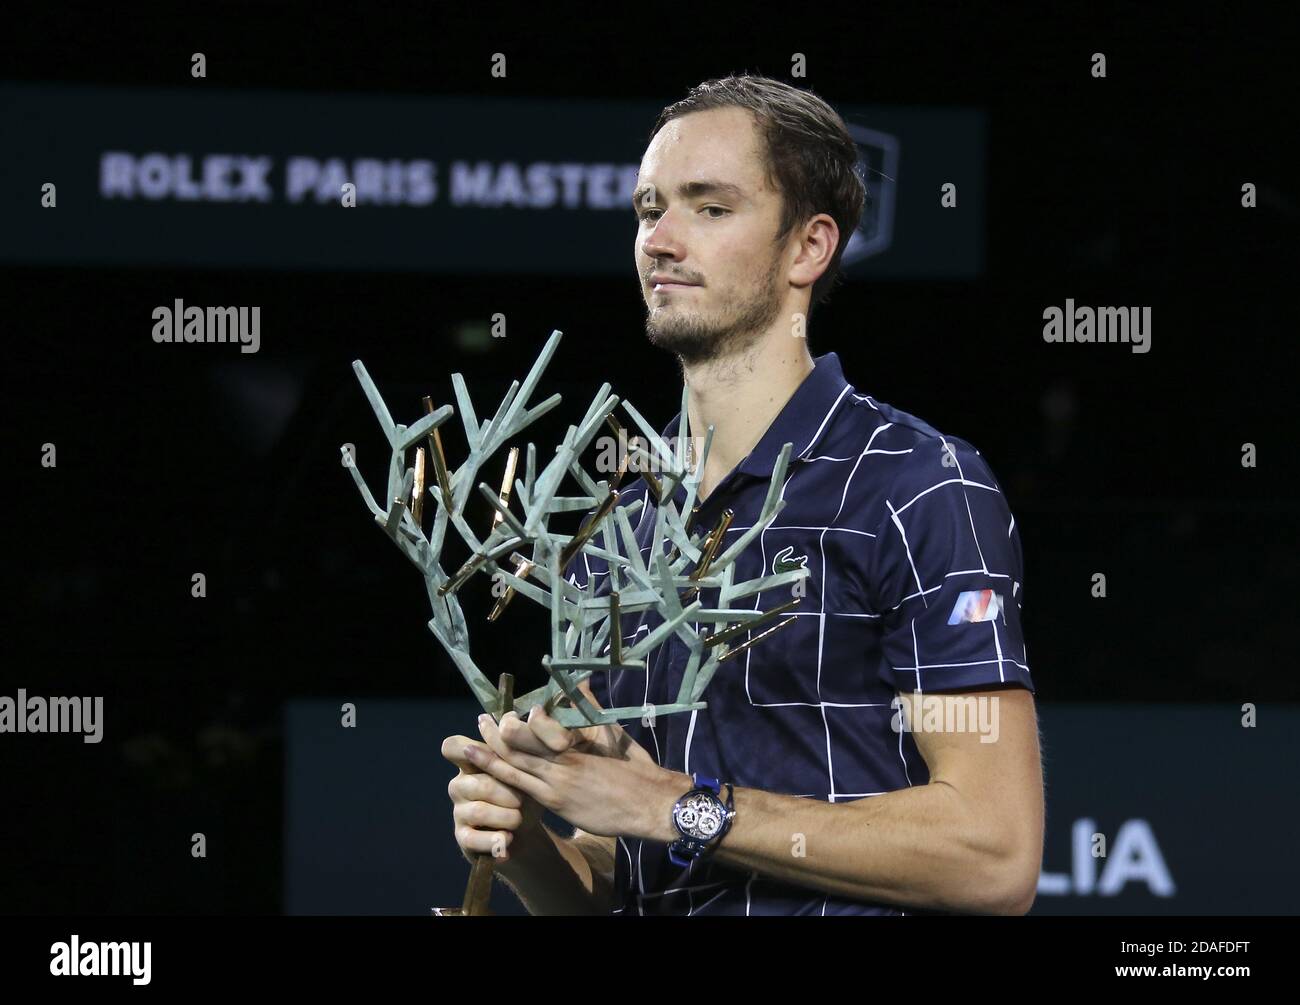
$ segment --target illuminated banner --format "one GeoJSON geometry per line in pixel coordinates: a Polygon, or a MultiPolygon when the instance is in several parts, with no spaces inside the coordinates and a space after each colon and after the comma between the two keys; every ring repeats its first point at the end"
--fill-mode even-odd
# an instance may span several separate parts
{"type": "MultiPolygon", "coordinates": [[[[649,130],[664,103],[587,100],[328,95],[210,90],[198,82],[191,88],[163,91],[42,85],[0,85],[6,227],[0,230],[0,259],[20,263],[410,270],[456,273],[612,274],[630,272],[636,224],[630,201],[649,130]]],[[[982,274],[984,226],[984,118],[977,110],[838,106],[857,142],[873,201],[844,255],[846,276],[964,278],[982,274]]]]}

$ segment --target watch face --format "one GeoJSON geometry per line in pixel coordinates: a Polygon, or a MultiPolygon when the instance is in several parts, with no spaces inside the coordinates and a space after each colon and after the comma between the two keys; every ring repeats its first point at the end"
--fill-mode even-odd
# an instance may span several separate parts
{"type": "Polygon", "coordinates": [[[719,800],[709,794],[695,793],[683,800],[676,814],[676,819],[681,829],[693,837],[707,839],[716,835],[722,826],[724,808],[719,800]]]}

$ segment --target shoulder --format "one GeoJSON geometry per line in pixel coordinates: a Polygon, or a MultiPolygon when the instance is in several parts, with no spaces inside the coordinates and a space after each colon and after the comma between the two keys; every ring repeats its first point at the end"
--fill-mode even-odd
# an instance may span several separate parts
{"type": "Polygon", "coordinates": [[[918,416],[862,393],[850,392],[843,406],[844,413],[826,438],[810,452],[810,457],[856,454],[865,477],[856,480],[862,493],[872,496],[874,517],[878,521],[916,501],[921,495],[949,486],[984,489],[1000,493],[1001,489],[988,462],[973,443],[967,439],[939,429],[918,416]]]}

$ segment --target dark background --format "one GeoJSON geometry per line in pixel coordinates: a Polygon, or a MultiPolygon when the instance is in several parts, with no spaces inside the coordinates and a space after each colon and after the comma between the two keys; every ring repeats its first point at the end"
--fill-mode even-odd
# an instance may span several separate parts
{"type": "MultiPolygon", "coordinates": [[[[813,319],[812,354],[836,351],[857,388],[973,442],[990,461],[1016,513],[1026,555],[1024,620],[1039,702],[1270,704],[1300,699],[1292,645],[1297,500],[1294,489],[1295,242],[1300,209],[1294,158],[1294,37],[1256,12],[1189,2],[1164,9],[1102,3],[1048,16],[903,5],[772,13],[658,7],[575,11],[242,4],[133,9],[37,5],[6,14],[0,78],[17,81],[348,92],[677,100],[697,81],[743,69],[787,79],[791,52],[807,54],[809,86],[831,102],[978,106],[989,113],[986,275],[970,282],[846,283],[813,319]],[[1043,343],[1041,311],[1069,297],[1078,303],[1152,306],[1152,350],[1043,343]],[[208,82],[189,79],[192,51],[208,54],[208,82]],[[1242,182],[1258,185],[1259,209],[1240,208],[1242,182]],[[1108,79],[1089,76],[1092,52],[1107,53],[1108,79]],[[488,59],[506,52],[510,76],[490,78],[488,59]],[[1257,444],[1258,468],[1241,467],[1242,443],[1257,444]],[[1090,596],[1093,573],[1107,574],[1108,598],[1090,596]]],[[[374,529],[337,457],[340,443],[356,441],[362,473],[382,485],[384,448],[349,363],[361,356],[389,402],[451,401],[449,372],[464,371],[481,412],[524,372],[552,327],[567,333],[541,393],[564,392],[567,423],[608,379],[660,426],[678,409],[675,364],[645,343],[628,219],[625,278],[23,267],[4,269],[6,577],[4,693],[105,695],[106,739],[97,748],[61,736],[0,737],[0,912],[278,912],[281,908],[283,702],[294,697],[464,697],[464,686],[425,627],[428,603],[414,570],[374,529]],[[251,390],[234,387],[233,352],[153,345],[138,318],[172,300],[262,305],[263,341],[251,390]],[[509,338],[476,343],[456,333],[498,311],[512,319],[509,338]],[[225,850],[197,863],[188,854],[193,831],[225,850]],[[57,444],[58,468],[39,467],[40,444],[57,444]],[[193,572],[207,574],[208,598],[190,598],[193,572]]],[[[541,682],[519,633],[477,633],[477,661],[541,682]]],[[[564,256],[563,235],[536,255],[564,256]]]]}

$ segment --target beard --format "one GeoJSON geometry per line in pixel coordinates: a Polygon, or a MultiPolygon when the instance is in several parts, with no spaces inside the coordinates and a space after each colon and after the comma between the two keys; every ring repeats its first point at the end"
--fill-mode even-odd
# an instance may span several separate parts
{"type": "Polygon", "coordinates": [[[672,293],[666,306],[648,312],[645,326],[647,337],[651,344],[675,354],[683,366],[694,366],[739,354],[758,342],[780,313],[782,302],[778,281],[780,258],[774,254],[770,269],[749,288],[727,297],[707,312],[688,304],[671,302],[672,293]]]}

